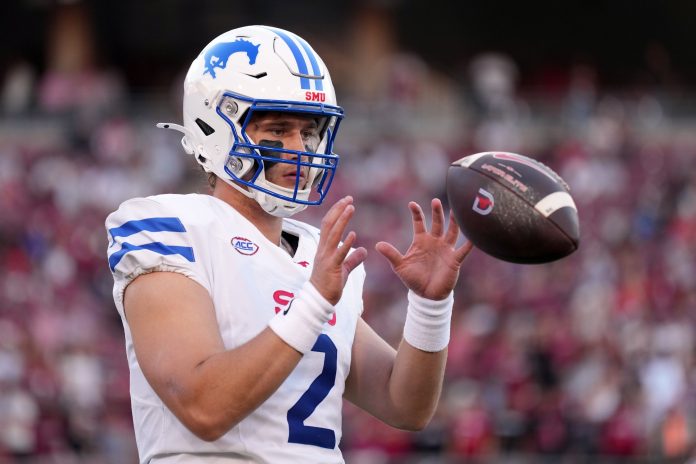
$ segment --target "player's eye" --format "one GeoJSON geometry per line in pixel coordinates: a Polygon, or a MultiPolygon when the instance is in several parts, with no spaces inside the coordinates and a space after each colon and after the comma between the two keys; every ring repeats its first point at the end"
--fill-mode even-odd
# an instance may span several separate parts
{"type": "Polygon", "coordinates": [[[276,137],[281,137],[283,136],[285,132],[284,129],[280,128],[272,128],[268,129],[268,131],[270,134],[276,137]]]}
{"type": "Polygon", "coordinates": [[[315,127],[311,129],[307,129],[302,131],[302,137],[305,139],[310,139],[317,138],[319,134],[318,135],[318,131],[315,127]]]}

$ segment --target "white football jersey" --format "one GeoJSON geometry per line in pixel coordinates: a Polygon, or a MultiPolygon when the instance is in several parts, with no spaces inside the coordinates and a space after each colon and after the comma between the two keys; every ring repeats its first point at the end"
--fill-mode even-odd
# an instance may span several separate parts
{"type": "Polygon", "coordinates": [[[299,239],[296,254],[292,257],[277,244],[266,239],[255,226],[225,202],[208,195],[192,194],[188,195],[162,195],[126,201],[105,220],[109,238],[108,259],[114,278],[114,299],[123,323],[130,374],[130,391],[136,439],[141,463],[230,463],[234,462],[305,463],[340,463],[344,461],[338,446],[341,438],[342,398],[351,360],[351,350],[357,322],[363,310],[362,295],[365,272],[362,264],[352,272],[336,309],[334,318],[326,324],[312,351],[306,354],[288,378],[268,400],[218,440],[208,443],[194,436],[167,408],[147,382],[139,366],[123,305],[124,288],[137,276],[154,271],[178,272],[196,281],[208,291],[214,303],[218,326],[226,348],[231,349],[243,344],[261,332],[276,313],[286,308],[296,292],[310,277],[319,237],[317,229],[295,220],[284,219],[283,230],[299,239]]]}

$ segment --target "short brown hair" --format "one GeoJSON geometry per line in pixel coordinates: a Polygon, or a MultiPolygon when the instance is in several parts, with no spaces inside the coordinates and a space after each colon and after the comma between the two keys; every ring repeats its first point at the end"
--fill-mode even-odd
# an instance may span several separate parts
{"type": "Polygon", "coordinates": [[[217,181],[217,175],[214,173],[210,171],[206,171],[203,167],[202,165],[198,164],[198,167],[206,177],[207,181],[208,184],[211,189],[214,189],[216,185],[217,181]]]}
{"type": "Polygon", "coordinates": [[[213,189],[215,188],[217,180],[217,176],[216,174],[212,172],[208,172],[207,175],[207,179],[209,186],[213,189]]]}

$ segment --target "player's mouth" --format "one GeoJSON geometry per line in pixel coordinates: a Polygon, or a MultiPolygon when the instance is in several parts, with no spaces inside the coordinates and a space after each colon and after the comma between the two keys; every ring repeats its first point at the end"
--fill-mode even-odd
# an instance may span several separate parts
{"type": "MultiPolygon", "coordinates": [[[[293,168],[286,171],[281,175],[281,179],[292,189],[298,181],[297,168],[293,166],[293,168]]],[[[300,189],[304,188],[304,185],[307,178],[307,174],[306,169],[300,169],[299,180],[299,187],[300,189]]]]}
{"type": "MultiPolygon", "coordinates": [[[[293,166],[292,168],[285,170],[285,172],[281,175],[285,178],[296,179],[297,177],[298,171],[297,167],[293,166]]],[[[301,167],[299,171],[299,177],[302,179],[306,179],[307,175],[307,170],[305,167],[301,167]]]]}

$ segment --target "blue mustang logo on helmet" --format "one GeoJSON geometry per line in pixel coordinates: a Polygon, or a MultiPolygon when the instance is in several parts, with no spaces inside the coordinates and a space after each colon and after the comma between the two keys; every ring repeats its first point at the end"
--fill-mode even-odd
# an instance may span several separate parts
{"type": "Polygon", "coordinates": [[[205,52],[205,69],[204,74],[209,73],[214,78],[216,78],[215,68],[224,69],[230,56],[235,53],[243,52],[246,53],[249,60],[249,64],[252,65],[255,63],[260,45],[255,45],[248,41],[243,39],[238,39],[233,42],[225,42],[216,44],[205,52]]]}

